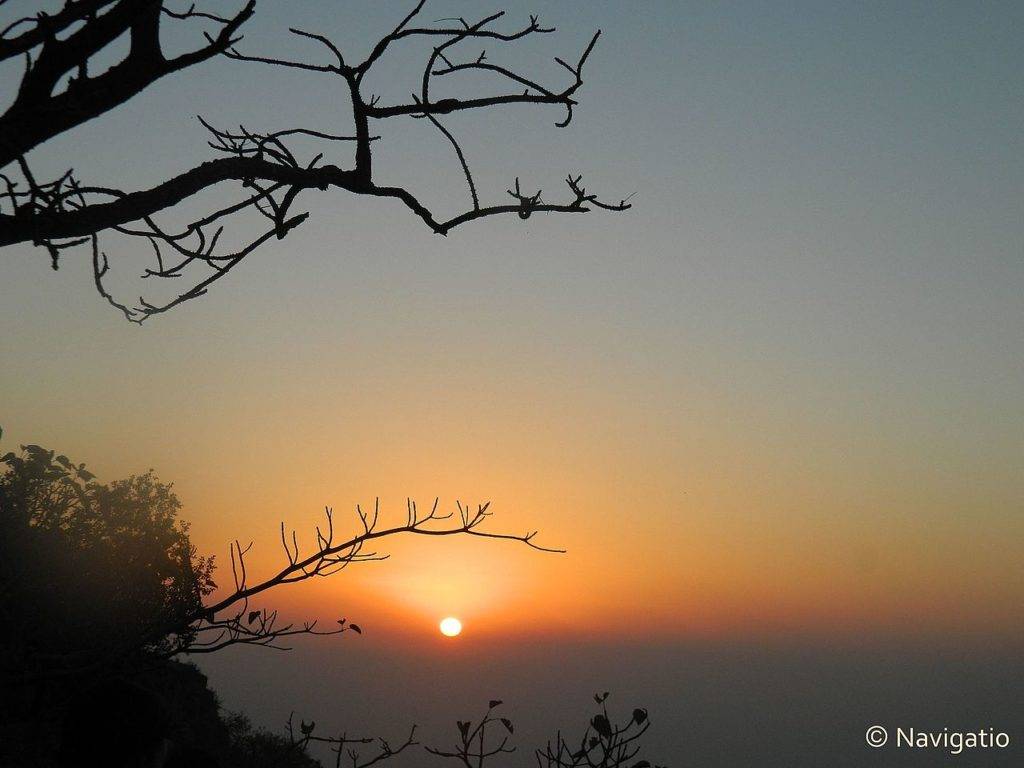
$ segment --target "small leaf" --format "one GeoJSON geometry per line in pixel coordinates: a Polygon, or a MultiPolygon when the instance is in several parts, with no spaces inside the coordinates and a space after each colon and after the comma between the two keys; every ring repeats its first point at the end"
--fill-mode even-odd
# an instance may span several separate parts
{"type": "Polygon", "coordinates": [[[311,721],[308,725],[304,721],[300,721],[300,730],[304,736],[308,736],[312,733],[315,727],[315,721],[311,721]]]}
{"type": "Polygon", "coordinates": [[[510,734],[514,733],[514,728],[512,722],[507,718],[501,718],[500,720],[502,724],[503,724],[510,734]]]}
{"type": "Polygon", "coordinates": [[[612,731],[610,723],[607,717],[602,714],[598,714],[593,717],[591,724],[596,732],[603,737],[608,738],[612,736],[612,731]]]}
{"type": "Polygon", "coordinates": [[[648,714],[646,709],[640,708],[634,709],[632,714],[633,720],[637,725],[641,725],[647,720],[648,714]]]}
{"type": "Polygon", "coordinates": [[[502,700],[491,700],[489,703],[489,708],[493,709],[494,708],[502,704],[502,700]]]}
{"type": "Polygon", "coordinates": [[[260,610],[254,610],[250,611],[247,618],[248,624],[252,624],[259,618],[260,614],[260,610]]]}
{"type": "Polygon", "coordinates": [[[350,629],[358,634],[361,634],[361,630],[360,626],[354,623],[350,623],[349,625],[349,629],[350,629]]]}
{"type": "Polygon", "coordinates": [[[337,622],[339,625],[344,626],[346,622],[346,619],[344,618],[340,619],[337,622]]]}
{"type": "Polygon", "coordinates": [[[466,721],[457,721],[457,725],[458,729],[464,738],[468,733],[470,723],[466,721]]]}

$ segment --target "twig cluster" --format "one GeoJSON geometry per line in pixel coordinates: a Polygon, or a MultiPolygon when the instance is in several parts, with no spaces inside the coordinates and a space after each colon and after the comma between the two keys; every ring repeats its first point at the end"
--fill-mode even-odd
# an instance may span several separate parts
{"type": "Polygon", "coordinates": [[[637,757],[641,749],[640,740],[650,726],[647,709],[635,708],[629,720],[624,723],[613,723],[607,708],[608,692],[594,695],[594,700],[602,710],[593,716],[581,737],[568,741],[559,730],[553,741],[549,741],[544,749],[537,749],[536,756],[539,768],[621,768],[631,763],[629,768],[650,768],[650,763],[645,760],[630,763],[637,757]]]}
{"type": "Polygon", "coordinates": [[[487,760],[501,754],[510,754],[515,752],[515,747],[507,746],[514,731],[513,723],[507,717],[495,717],[493,713],[503,702],[499,700],[490,700],[485,714],[475,724],[471,721],[456,721],[459,738],[455,745],[449,748],[425,747],[427,751],[434,755],[455,760],[467,768],[481,768],[487,760]],[[488,739],[488,728],[493,734],[495,725],[501,726],[498,736],[488,739]]]}

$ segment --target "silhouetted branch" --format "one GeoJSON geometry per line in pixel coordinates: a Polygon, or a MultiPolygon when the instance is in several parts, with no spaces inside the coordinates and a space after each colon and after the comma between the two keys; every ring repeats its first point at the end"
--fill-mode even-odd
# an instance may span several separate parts
{"type": "Polygon", "coordinates": [[[166,651],[165,655],[212,653],[230,645],[256,645],[286,650],[279,640],[296,635],[329,635],[352,631],[360,635],[363,629],[343,618],[337,621],[337,628],[321,629],[314,620],[298,626],[293,624],[278,625],[278,612],[250,608],[250,599],[276,587],[335,574],[353,564],[388,559],[388,555],[368,547],[372,542],[405,534],[423,536],[447,536],[462,535],[519,542],[539,551],[561,553],[565,550],[541,546],[534,541],[537,530],[521,534],[499,533],[481,530],[481,526],[491,515],[488,504],[478,505],[475,510],[456,501],[456,512],[438,514],[439,501],[435,500],[429,512],[421,513],[414,501],[408,499],[405,525],[380,528],[379,506],[376,501],[372,512],[365,512],[357,505],[358,533],[339,540],[335,526],[333,510],[326,507],[324,525],[315,527],[315,546],[309,554],[302,553],[296,531],[287,532],[284,523],[280,524],[280,537],[286,563],[275,575],[256,583],[250,583],[246,557],[252,545],[243,546],[237,540],[230,545],[233,591],[191,617],[188,630],[179,633],[179,641],[166,651]],[[439,527],[435,524],[453,519],[452,525],[439,527]]]}
{"type": "Polygon", "coordinates": [[[409,747],[419,744],[414,740],[417,726],[413,725],[404,741],[394,747],[386,740],[379,737],[351,737],[344,733],[337,737],[313,735],[317,723],[312,720],[309,724],[300,719],[299,734],[297,738],[294,729],[294,712],[287,721],[287,732],[289,741],[295,748],[304,750],[311,743],[327,744],[335,755],[335,766],[349,765],[353,768],[366,768],[389,759],[401,753],[409,747]],[[355,746],[373,744],[376,748],[366,757],[355,746]]]}
{"type": "Polygon", "coordinates": [[[206,33],[207,45],[173,58],[165,57],[160,47],[159,24],[163,9],[161,0],[119,0],[112,2],[79,1],[66,4],[62,11],[52,16],[39,15],[20,36],[0,40],[0,60],[22,53],[26,54],[26,68],[15,100],[0,118],[0,169],[49,139],[106,112],[133,97],[162,77],[210,59],[226,50],[237,41],[236,32],[254,13],[255,1],[251,0],[235,15],[225,18],[204,15],[220,26],[216,34],[206,33]],[[91,76],[88,70],[89,60],[124,34],[130,37],[130,51],[122,60],[99,75],[91,76]],[[56,35],[77,25],[72,32],[63,37],[56,35]],[[66,81],[63,91],[57,87],[66,81]]]}
{"type": "Polygon", "coordinates": [[[474,211],[480,209],[479,200],[472,174],[462,149],[457,140],[451,132],[443,126],[437,118],[430,114],[425,114],[419,117],[425,117],[446,137],[453,147],[464,173],[469,189],[474,211]]]}
{"type": "Polygon", "coordinates": [[[505,12],[494,13],[475,21],[458,19],[413,26],[426,1],[420,0],[392,31],[376,42],[365,60],[349,65],[340,47],[325,35],[293,28],[288,31],[315,44],[328,55],[325,61],[300,61],[244,53],[238,49],[238,30],[255,12],[251,0],[234,15],[224,16],[191,7],[181,10],[166,7],[158,0],[69,0],[58,14],[20,20],[0,36],[0,58],[26,52],[28,64],[16,99],[0,119],[0,246],[29,242],[46,250],[55,269],[65,250],[89,241],[93,246],[94,283],[101,296],[135,323],[199,297],[267,240],[284,237],[307,218],[289,212],[302,191],[335,189],[354,194],[398,199],[434,233],[446,235],[457,226],[488,217],[513,213],[526,220],[534,213],[585,213],[595,208],[620,212],[630,207],[626,199],[609,203],[582,189],[579,176],[568,176],[569,193],[563,200],[548,202],[520,191],[518,179],[509,193],[516,203],[483,205],[467,157],[453,133],[437,119],[442,115],[515,104],[555,105],[566,109],[560,127],[570,123],[584,69],[601,33],[595,33],[573,64],[556,56],[555,60],[571,77],[563,85],[547,85],[514,67],[490,62],[485,51],[459,62],[455,54],[466,41],[488,41],[502,45],[555,31],[531,15],[527,24],[506,31],[497,27],[505,12]],[[81,184],[70,171],[54,181],[38,183],[24,157],[30,149],[126,101],[163,76],[219,55],[241,61],[294,69],[341,79],[350,98],[354,123],[351,134],[336,134],[301,125],[274,131],[223,130],[199,118],[210,134],[209,147],[222,155],[145,190],[132,191],[81,184]],[[451,216],[440,216],[405,187],[377,184],[373,177],[371,121],[404,116],[428,119],[452,144],[469,189],[472,208],[451,216]],[[141,298],[133,306],[115,298],[103,282],[111,267],[92,238],[105,230],[144,240],[156,266],[143,268],[142,277],[176,279],[195,274],[190,286],[166,301],[141,298]],[[381,105],[379,98],[361,93],[363,78],[395,43],[407,39],[423,39],[431,44],[417,91],[408,103],[381,105]],[[180,227],[164,227],[155,217],[215,185],[239,182],[247,194],[180,227]],[[517,89],[470,98],[433,98],[432,80],[471,71],[488,74],[517,89]],[[162,54],[159,19],[212,25],[203,47],[169,60],[162,54]],[[224,249],[223,222],[246,211],[268,219],[271,227],[233,249],[224,249]],[[87,72],[90,59],[124,33],[130,37],[130,52],[117,64],[95,77],[87,72]],[[321,160],[339,144],[352,145],[352,162],[322,165],[321,160]],[[323,150],[303,160],[291,139],[324,143],[323,150]],[[14,163],[18,173],[5,172],[14,163]],[[74,30],[60,38],[56,32],[74,30]]]}
{"type": "Polygon", "coordinates": [[[450,748],[425,747],[426,751],[437,756],[450,759],[460,763],[466,768],[482,768],[489,758],[502,754],[510,754],[515,752],[515,747],[508,746],[509,740],[514,731],[514,726],[508,718],[493,716],[494,711],[504,702],[500,700],[492,700],[482,718],[474,724],[472,721],[457,721],[459,740],[450,748]],[[500,724],[501,728],[498,738],[488,739],[488,729],[493,735],[495,724],[500,724]]]}

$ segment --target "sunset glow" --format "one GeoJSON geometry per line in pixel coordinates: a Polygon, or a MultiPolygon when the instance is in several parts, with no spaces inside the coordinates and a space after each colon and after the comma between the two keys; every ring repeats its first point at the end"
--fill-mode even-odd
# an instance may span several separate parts
{"type": "Polygon", "coordinates": [[[440,622],[439,627],[442,634],[448,637],[454,637],[460,634],[462,630],[462,624],[457,618],[451,617],[446,617],[440,622]]]}

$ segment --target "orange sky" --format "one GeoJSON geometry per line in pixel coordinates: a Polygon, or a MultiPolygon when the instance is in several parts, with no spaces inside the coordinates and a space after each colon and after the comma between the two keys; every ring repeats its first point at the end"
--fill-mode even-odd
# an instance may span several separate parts
{"type": "MultiPolygon", "coordinates": [[[[789,378],[794,392],[771,387],[771,373],[784,363],[764,363],[770,374],[752,387],[735,378],[716,392],[678,366],[665,367],[653,382],[643,368],[601,375],[601,361],[580,354],[566,361],[539,355],[529,377],[514,375],[522,361],[468,348],[451,373],[430,368],[429,346],[412,342],[402,364],[383,360],[367,380],[347,370],[347,357],[313,340],[311,349],[282,352],[279,366],[266,370],[257,348],[240,350],[225,338],[190,352],[198,377],[182,376],[180,340],[163,349],[172,363],[156,358],[132,378],[101,368],[63,373],[60,378],[4,382],[15,408],[5,423],[5,444],[31,440],[58,448],[110,478],[154,466],[161,477],[175,482],[197,544],[226,566],[228,541],[253,539],[252,570],[263,574],[282,563],[277,524],[283,519],[308,547],[325,503],[335,508],[339,525],[354,521],[354,503],[370,506],[378,493],[385,520],[403,520],[406,493],[428,506],[436,494],[450,510],[456,501],[492,501],[491,529],[518,533],[540,528],[539,543],[568,548],[566,555],[547,555],[508,542],[404,540],[388,547],[394,558],[277,595],[267,602],[297,615],[356,619],[370,631],[417,632],[448,613],[462,617],[468,631],[652,638],[731,635],[1012,634],[1021,628],[1020,518],[1013,514],[1020,482],[1001,465],[997,445],[976,456],[971,446],[944,437],[943,424],[914,423],[916,405],[885,402],[886,416],[867,420],[832,406],[851,395],[839,388],[808,401],[815,382],[789,378]],[[85,410],[53,399],[73,385],[95,404],[85,410]]],[[[146,359],[163,330],[132,335],[115,328],[132,352],[146,359]]],[[[703,371],[730,367],[727,360],[708,357],[698,362],[703,371]]]]}
{"type": "MultiPolygon", "coordinates": [[[[87,258],[69,255],[54,273],[45,254],[10,248],[0,269],[0,418],[6,447],[30,441],[58,449],[110,479],[151,468],[175,483],[198,546],[226,563],[228,541],[253,538],[252,568],[263,573],[279,564],[278,521],[294,526],[308,543],[324,504],[343,516],[380,495],[385,514],[401,521],[406,498],[493,502],[494,530],[540,530],[541,541],[570,550],[558,557],[494,542],[399,542],[393,559],[275,597],[273,603],[327,618],[343,613],[374,631],[417,631],[450,612],[466,619],[466,630],[670,639],[701,635],[805,634],[849,638],[928,634],[1011,636],[1024,630],[1024,478],[1019,111],[1004,89],[1020,80],[1019,41],[1003,18],[949,6],[928,18],[894,5],[867,16],[836,5],[806,13],[720,7],[695,16],[668,3],[634,14],[624,4],[549,4],[569,50],[585,29],[604,28],[577,121],[560,133],[547,112],[498,113],[457,126],[482,194],[500,200],[514,175],[551,191],[572,168],[612,196],[640,190],[629,214],[482,222],[440,239],[388,201],[309,195],[300,199],[311,220],[285,240],[258,251],[207,296],[140,328],[130,326],[95,295],[87,258]]],[[[91,183],[142,187],[209,157],[195,112],[219,123],[280,127],[282,115],[301,115],[311,128],[339,124],[336,106],[302,74],[225,62],[198,79],[171,78],[32,159],[41,178],[72,167],[91,183]]],[[[463,204],[462,174],[447,145],[417,121],[388,122],[374,151],[380,177],[407,182],[443,210],[463,204]]],[[[251,37],[310,52],[283,32],[299,13],[350,48],[396,23],[383,3],[351,15],[326,13],[315,4],[261,8],[251,37]]],[[[140,270],[138,244],[104,240],[118,288],[140,270]]],[[[421,73],[419,54],[402,50],[394,66],[421,73]]]]}

